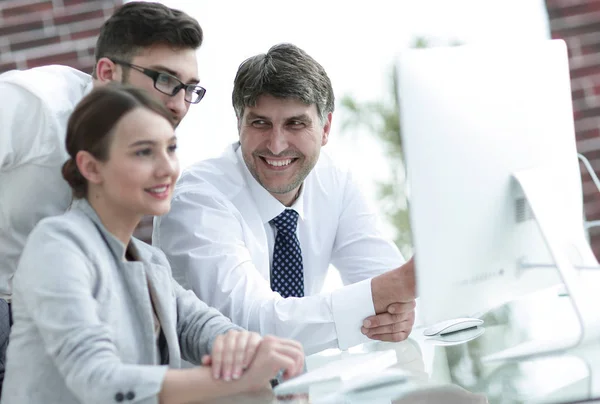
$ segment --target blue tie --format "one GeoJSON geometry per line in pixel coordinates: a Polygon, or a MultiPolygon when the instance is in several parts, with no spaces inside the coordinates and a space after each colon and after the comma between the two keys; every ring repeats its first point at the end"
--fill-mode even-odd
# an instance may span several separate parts
{"type": "Polygon", "coordinates": [[[295,210],[287,209],[279,215],[270,221],[277,229],[277,233],[275,241],[273,256],[271,276],[271,288],[285,298],[290,297],[304,297],[304,286],[303,267],[301,249],[296,233],[298,214],[295,210]]]}

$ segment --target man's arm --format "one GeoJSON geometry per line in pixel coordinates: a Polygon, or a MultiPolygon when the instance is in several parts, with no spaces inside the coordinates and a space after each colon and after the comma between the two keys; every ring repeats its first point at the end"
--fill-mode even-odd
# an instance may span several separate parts
{"type": "Polygon", "coordinates": [[[365,318],[359,326],[364,334],[373,339],[389,341],[397,341],[405,339],[411,331],[414,320],[415,295],[414,260],[406,262],[393,242],[385,236],[376,210],[367,200],[353,180],[349,173],[343,191],[342,209],[331,262],[337,267],[345,283],[357,282],[372,276],[370,293],[376,315],[365,318]]]}
{"type": "Polygon", "coordinates": [[[0,93],[2,97],[0,109],[0,172],[5,172],[25,162],[32,160],[46,145],[43,139],[39,136],[50,124],[46,111],[39,98],[18,86],[0,81],[0,93]]]}
{"type": "Polygon", "coordinates": [[[344,284],[348,284],[357,282],[380,275],[405,263],[405,259],[390,238],[385,236],[380,217],[375,206],[367,201],[365,196],[353,179],[349,172],[345,179],[342,191],[341,211],[339,217],[339,222],[332,253],[332,264],[339,270],[344,284]]]}
{"type": "Polygon", "coordinates": [[[171,212],[156,220],[152,242],[164,251],[170,261],[174,276],[182,285],[193,290],[207,304],[216,308],[231,319],[235,324],[263,335],[270,334],[300,341],[308,354],[336,346],[343,348],[366,341],[360,330],[360,324],[363,318],[373,313],[357,295],[367,295],[367,306],[370,299],[370,293],[356,292],[357,288],[369,290],[371,283],[352,285],[332,293],[300,298],[284,298],[272,291],[269,283],[254,265],[245,241],[241,219],[235,207],[224,197],[202,191],[200,186],[195,186],[193,190],[177,194],[172,202],[171,212]],[[334,314],[332,302],[338,300],[349,301],[348,309],[354,314],[357,324],[351,331],[340,332],[338,319],[334,314]]]}

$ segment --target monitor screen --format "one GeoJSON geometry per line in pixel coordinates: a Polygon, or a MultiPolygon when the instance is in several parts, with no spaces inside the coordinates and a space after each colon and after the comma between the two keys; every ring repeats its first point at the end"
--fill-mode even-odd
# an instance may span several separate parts
{"type": "Polygon", "coordinates": [[[567,49],[561,39],[527,43],[459,46],[455,47],[406,50],[400,56],[398,66],[402,142],[407,168],[407,184],[416,263],[420,322],[426,325],[456,317],[475,316],[524,294],[562,283],[552,255],[528,197],[518,180],[520,174],[533,169],[535,173],[529,190],[538,200],[538,213],[546,217],[560,250],[573,265],[597,265],[584,233],[581,182],[575,140],[567,49]]]}

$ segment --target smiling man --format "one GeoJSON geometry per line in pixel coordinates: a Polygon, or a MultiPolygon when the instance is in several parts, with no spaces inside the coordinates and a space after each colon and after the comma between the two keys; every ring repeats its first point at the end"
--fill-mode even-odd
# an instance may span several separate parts
{"type": "Polygon", "coordinates": [[[234,82],[233,103],[238,122],[239,141],[227,148],[222,157],[197,163],[184,172],[176,188],[170,213],[155,220],[153,242],[165,252],[171,262],[175,276],[184,286],[192,289],[204,301],[220,310],[237,324],[252,331],[296,339],[303,343],[306,352],[310,354],[329,347],[346,348],[368,340],[401,341],[409,335],[414,321],[415,282],[413,260],[405,263],[396,246],[382,235],[376,215],[354,183],[350,173],[337,167],[321,149],[328,141],[334,107],[334,95],[330,81],[322,66],[302,50],[291,44],[273,46],[267,53],[252,57],[241,64],[234,82]],[[338,269],[346,286],[330,294],[320,293],[330,264],[338,269]]]}
{"type": "Polygon", "coordinates": [[[141,2],[130,2],[118,9],[103,25],[97,41],[95,54],[96,60],[93,77],[66,66],[45,66],[22,71],[10,71],[0,75],[0,93],[2,97],[0,113],[0,312],[7,316],[0,316],[0,381],[3,374],[3,361],[10,321],[10,300],[12,292],[12,279],[28,235],[42,218],[64,213],[71,203],[71,189],[61,175],[61,167],[68,157],[65,147],[67,121],[78,102],[96,86],[102,86],[114,81],[123,82],[146,89],[166,105],[176,125],[185,116],[191,104],[199,102],[206,91],[198,85],[198,71],[196,51],[202,43],[203,33],[197,21],[186,14],[157,3],[141,2]]]}

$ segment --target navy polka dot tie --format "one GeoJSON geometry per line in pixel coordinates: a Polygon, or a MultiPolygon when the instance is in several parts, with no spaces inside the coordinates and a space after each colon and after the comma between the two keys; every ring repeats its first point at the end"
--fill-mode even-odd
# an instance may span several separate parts
{"type": "Polygon", "coordinates": [[[285,298],[290,297],[304,297],[304,283],[302,258],[300,245],[296,233],[298,214],[295,210],[287,209],[270,221],[277,229],[277,233],[274,248],[271,275],[271,288],[285,298]]]}

